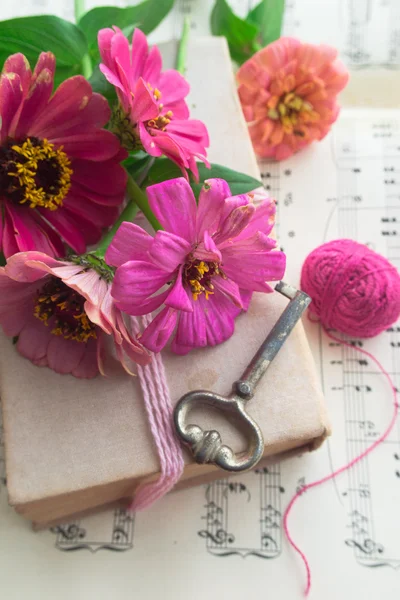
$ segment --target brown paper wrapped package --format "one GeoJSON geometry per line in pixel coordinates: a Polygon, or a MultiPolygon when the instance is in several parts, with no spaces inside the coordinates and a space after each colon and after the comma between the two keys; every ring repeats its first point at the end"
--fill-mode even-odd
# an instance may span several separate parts
{"type": "MultiPolygon", "coordinates": [[[[6,463],[9,500],[18,512],[40,525],[64,519],[76,513],[94,509],[132,495],[136,486],[157,475],[159,465],[155,448],[146,418],[138,379],[124,375],[87,381],[59,375],[46,368],[38,368],[18,355],[10,340],[1,335],[0,381],[5,433],[6,463]]],[[[248,406],[248,411],[261,427],[265,442],[265,458],[280,455],[295,448],[312,449],[318,446],[328,433],[329,428],[315,368],[303,329],[300,323],[275,359],[248,406]]],[[[227,47],[223,38],[194,39],[189,46],[187,76],[191,84],[190,106],[193,117],[202,119],[208,125],[211,141],[210,160],[257,177],[258,170],[238,100],[227,47]]],[[[173,404],[187,391],[204,388],[226,395],[287,304],[287,300],[276,294],[266,295],[256,294],[247,313],[237,319],[235,333],[231,339],[218,347],[192,352],[183,358],[166,351],[163,355],[173,404]]],[[[224,441],[238,451],[245,449],[245,441],[219,414],[200,414],[203,425],[220,429],[224,441]]],[[[187,453],[182,485],[192,485],[226,474],[211,466],[194,464],[187,453]]]]}

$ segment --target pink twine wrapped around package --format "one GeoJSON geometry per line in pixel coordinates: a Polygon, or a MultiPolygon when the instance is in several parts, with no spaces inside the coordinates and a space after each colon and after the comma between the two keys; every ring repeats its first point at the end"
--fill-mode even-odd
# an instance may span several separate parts
{"type": "MultiPolygon", "coordinates": [[[[147,508],[170,491],[179,480],[182,474],[184,466],[184,460],[181,446],[177,438],[173,427],[172,406],[164,367],[161,356],[158,352],[153,357],[151,363],[145,366],[138,365],[138,375],[142,391],[144,403],[150,427],[156,446],[160,461],[161,472],[159,477],[156,481],[146,484],[137,491],[128,510],[137,511],[147,508]]],[[[137,319],[131,318],[132,329],[136,335],[141,330],[137,319]]],[[[143,316],[142,322],[145,328],[151,320],[149,316],[143,316]]]]}
{"type": "Polygon", "coordinates": [[[355,349],[373,361],[387,380],[393,396],[393,410],[391,419],[385,431],[367,448],[359,455],[340,468],[320,479],[305,485],[296,493],[286,508],[283,518],[283,525],[286,536],[291,546],[300,556],[306,568],[307,580],[305,595],[307,596],[311,587],[311,571],[307,557],[293,540],[288,527],[288,517],[295,503],[304,492],[333,479],[359,462],[385,441],[396,423],[399,405],[397,399],[397,391],[388,372],[372,354],[345,341],[331,334],[328,330],[333,329],[350,336],[360,338],[371,338],[383,332],[400,317],[400,277],[398,271],[389,261],[366,246],[349,239],[340,239],[325,244],[312,251],[303,264],[301,277],[301,289],[311,296],[312,300],[309,310],[313,320],[319,320],[329,338],[344,345],[355,349]]]}

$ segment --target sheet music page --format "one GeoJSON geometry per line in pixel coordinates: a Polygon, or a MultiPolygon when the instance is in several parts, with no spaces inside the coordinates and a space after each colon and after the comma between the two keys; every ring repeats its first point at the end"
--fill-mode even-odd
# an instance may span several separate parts
{"type": "MultiPolygon", "coordinates": [[[[3,450],[0,433],[0,592],[8,600],[39,600],[56,596],[61,600],[127,598],[228,598],[234,600],[252,596],[290,600],[303,599],[304,573],[300,563],[283,538],[281,517],[296,488],[324,476],[364,450],[384,430],[392,414],[391,396],[385,380],[355,347],[362,347],[374,353],[400,386],[400,323],[372,341],[351,340],[355,348],[343,348],[327,339],[316,324],[304,323],[321,376],[334,433],[319,451],[259,470],[169,495],[156,506],[132,518],[120,509],[71,522],[36,534],[7,504],[3,450]]],[[[279,240],[288,257],[287,280],[297,286],[302,263],[309,252],[325,241],[346,236],[370,245],[400,268],[400,110],[365,109],[345,109],[329,137],[283,163],[259,163],[264,186],[278,201],[279,240]]],[[[400,523],[397,515],[400,502],[400,423],[384,444],[365,460],[339,478],[303,495],[296,505],[290,521],[293,537],[309,557],[313,578],[311,598],[329,600],[396,598],[400,595],[400,523]]],[[[385,68],[389,79],[400,62],[400,5],[397,0],[287,0],[285,32],[311,41],[335,44],[351,69],[377,67],[385,68]]],[[[213,3],[201,0],[181,0],[153,36],[153,41],[179,37],[184,14],[191,14],[193,35],[208,33],[209,10],[213,3]]],[[[1,5],[1,18],[50,12],[73,19],[72,1],[20,0],[19,4],[1,5]]],[[[241,15],[254,3],[230,0],[241,15]]],[[[109,4],[93,0],[89,5],[109,4]]],[[[126,2],[114,0],[114,4],[125,6],[126,2]]]]}

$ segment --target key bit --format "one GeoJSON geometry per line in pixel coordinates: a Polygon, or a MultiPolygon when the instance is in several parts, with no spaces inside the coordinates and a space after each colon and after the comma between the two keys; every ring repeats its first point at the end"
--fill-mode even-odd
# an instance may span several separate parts
{"type": "Polygon", "coordinates": [[[262,432],[257,424],[246,411],[246,404],[254,396],[257,384],[263,376],[276,355],[312,300],[308,295],[285,283],[281,280],[274,289],[291,300],[239,379],[233,383],[232,392],[228,397],[222,396],[208,390],[198,390],[187,393],[179,401],[174,410],[174,420],[176,431],[182,442],[190,448],[196,461],[200,463],[212,463],[226,470],[237,472],[253,468],[263,456],[264,448],[264,442],[262,432]],[[207,405],[226,412],[240,421],[247,434],[248,447],[245,453],[237,454],[228,446],[224,444],[218,431],[214,430],[204,430],[199,426],[188,421],[188,416],[194,406],[207,405]]]}

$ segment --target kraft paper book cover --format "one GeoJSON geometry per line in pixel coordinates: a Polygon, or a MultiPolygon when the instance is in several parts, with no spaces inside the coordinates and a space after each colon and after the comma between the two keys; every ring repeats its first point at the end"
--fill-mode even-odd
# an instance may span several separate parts
{"type": "MultiPolygon", "coordinates": [[[[132,495],[140,481],[158,476],[158,459],[146,418],[138,381],[125,375],[85,381],[36,367],[15,352],[10,340],[1,334],[0,380],[5,436],[7,477],[9,500],[18,512],[40,525],[64,519],[73,514],[94,509],[132,495]]],[[[256,395],[249,406],[249,414],[260,424],[265,440],[265,458],[299,448],[314,449],[330,432],[318,379],[303,327],[298,324],[258,387],[256,395]]],[[[190,42],[186,75],[191,85],[190,106],[193,117],[203,119],[207,124],[212,142],[209,155],[210,160],[259,178],[259,173],[237,96],[233,73],[225,38],[196,38],[190,42]],[[207,61],[207,76],[203,71],[207,61]]],[[[162,354],[174,405],[187,392],[196,389],[208,389],[226,395],[286,306],[288,301],[276,294],[267,295],[255,294],[248,312],[237,319],[233,337],[220,346],[178,357],[166,350],[162,354]]],[[[224,475],[214,467],[195,465],[187,453],[182,485],[191,485],[224,475]]],[[[237,452],[243,450],[243,440],[218,414],[201,414],[204,425],[216,427],[237,452]]],[[[174,46],[168,44],[163,55],[173,59],[174,46]]]]}

